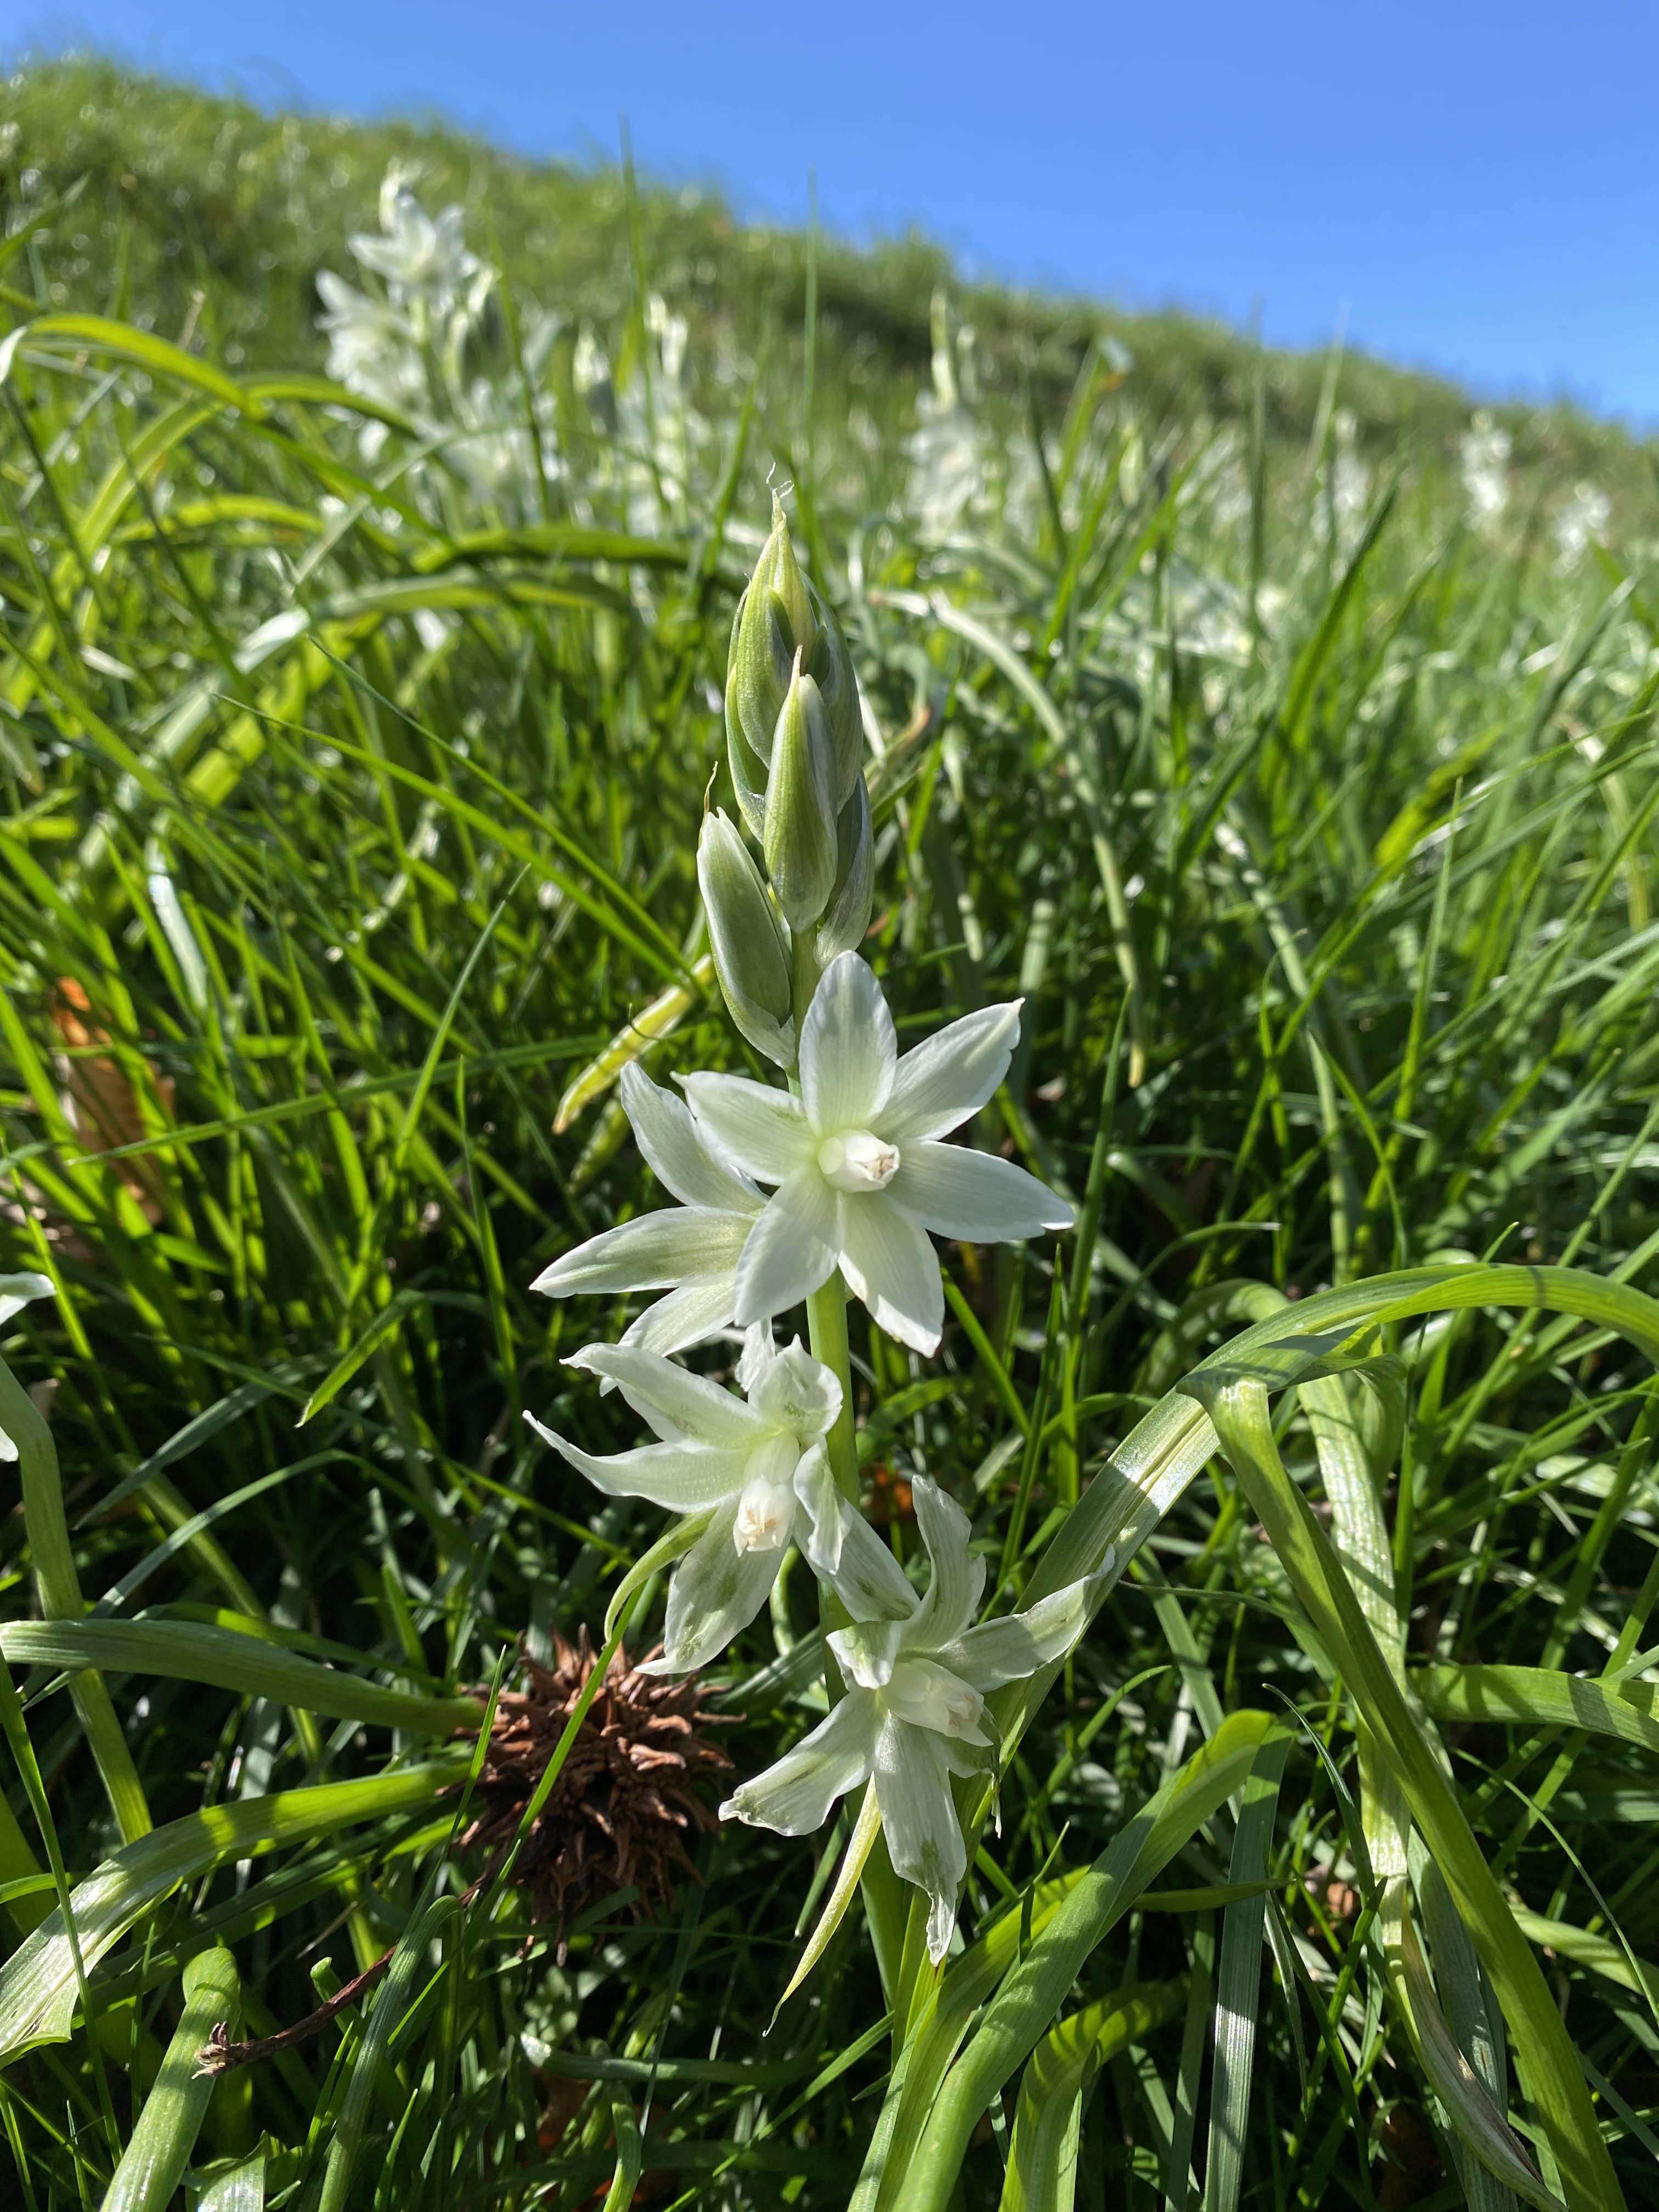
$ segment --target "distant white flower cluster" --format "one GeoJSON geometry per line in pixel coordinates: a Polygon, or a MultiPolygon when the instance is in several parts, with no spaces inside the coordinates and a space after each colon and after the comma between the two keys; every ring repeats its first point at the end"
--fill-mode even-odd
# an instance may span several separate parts
{"type": "Polygon", "coordinates": [[[1559,567],[1565,571],[1577,566],[1591,544],[1601,541],[1612,513],[1611,496],[1590,483],[1578,482],[1553,520],[1553,532],[1559,567]]]}
{"type": "Polygon", "coordinates": [[[352,283],[331,270],[319,272],[319,325],[329,339],[328,374],[374,410],[360,436],[365,459],[373,461],[384,448],[392,420],[408,425],[422,447],[404,465],[418,493],[431,456],[488,513],[512,524],[540,520],[549,488],[557,486],[578,520],[592,520],[595,500],[641,536],[684,526],[694,467],[711,434],[688,403],[685,374],[688,325],[653,294],[645,313],[648,354],[618,392],[601,341],[585,325],[574,337],[571,380],[592,416],[595,443],[579,467],[559,447],[552,397],[544,386],[550,356],[563,325],[556,312],[537,310],[524,317],[513,356],[507,357],[498,271],[467,249],[459,206],[428,216],[414,194],[408,173],[394,165],[381,186],[379,231],[351,234],[347,244],[375,289],[352,283]]]}
{"type": "Polygon", "coordinates": [[[1509,461],[1511,451],[1510,434],[1495,422],[1488,410],[1477,410],[1461,444],[1461,471],[1468,503],[1468,517],[1472,527],[1488,533],[1500,523],[1510,502],[1509,461]]]}

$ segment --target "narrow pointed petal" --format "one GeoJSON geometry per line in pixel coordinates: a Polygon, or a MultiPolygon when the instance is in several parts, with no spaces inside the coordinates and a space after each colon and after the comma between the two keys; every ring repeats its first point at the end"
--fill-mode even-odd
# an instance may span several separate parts
{"type": "Polygon", "coordinates": [[[1093,1609],[1096,1585],[1103,1586],[1103,1577],[1076,1581],[1022,1612],[975,1626],[936,1651],[938,1662],[984,1692],[1008,1681],[1028,1677],[1071,1652],[1085,1631],[1093,1609]]]}
{"type": "Polygon", "coordinates": [[[640,1150],[662,1184],[684,1205],[756,1214],[763,1200],[753,1184],[714,1156],[700,1137],[690,1110],[682,1099],[653,1082],[635,1062],[623,1068],[619,1091],[640,1150]]]}
{"type": "Polygon", "coordinates": [[[1021,1000],[980,1010],[953,1023],[903,1055],[899,1060],[878,1133],[898,1143],[938,1138],[953,1129],[990,1099],[1005,1078],[1018,1035],[1021,1000]]]}
{"type": "Polygon", "coordinates": [[[638,1217],[582,1243],[549,1266],[532,1284],[532,1290],[554,1297],[614,1293],[638,1290],[672,1288],[691,1279],[706,1279],[735,1268],[753,1221],[748,1213],[674,1206],[638,1217]]]}
{"type": "Polygon", "coordinates": [[[1049,1230],[1069,1230],[1074,1220],[1073,1208],[1014,1162],[957,1145],[917,1140],[902,1147],[902,1164],[884,1195],[921,1225],[941,1237],[972,1243],[1018,1242],[1049,1230]]]}
{"type": "Polygon", "coordinates": [[[900,1649],[903,1622],[891,1620],[880,1620],[833,1631],[825,1638],[848,1684],[866,1691],[882,1689],[890,1680],[900,1649]]]}
{"type": "Polygon", "coordinates": [[[650,1306],[632,1322],[621,1339],[623,1346],[650,1351],[666,1357],[708,1340],[732,1325],[735,1298],[735,1270],[709,1279],[689,1282],[650,1306]]]}
{"type": "Polygon", "coordinates": [[[740,1785],[720,1808],[720,1818],[735,1818],[788,1835],[809,1833],[822,1826],[836,1800],[869,1779],[879,1720],[873,1694],[854,1691],[802,1742],[761,1775],[740,1785]]]}
{"type": "Polygon", "coordinates": [[[913,1485],[913,1500],[920,1532],[929,1555],[933,1572],[928,1586],[904,1641],[908,1649],[927,1651],[960,1635],[970,1621],[983,1583],[984,1565],[969,1556],[970,1524],[962,1507],[928,1477],[918,1476],[913,1485]]]}
{"type": "Polygon", "coordinates": [[[708,1664],[755,1618],[769,1595],[785,1553],[782,1547],[767,1551],[738,1549],[732,1534],[738,1501],[734,1498],[715,1513],[708,1528],[677,1567],[668,1590],[662,1658],[653,1664],[654,1671],[679,1674],[708,1664]]]}
{"type": "Polygon", "coordinates": [[[608,1457],[589,1455],[526,1413],[526,1419],[535,1431],[606,1495],[639,1498],[673,1512],[686,1513],[704,1510],[727,1498],[742,1486],[746,1453],[685,1443],[657,1443],[608,1457]]]}
{"type": "Polygon", "coordinates": [[[892,1085],[897,1058],[894,1026],[881,988],[871,969],[853,951],[837,956],[820,980],[802,1028],[799,1063],[803,1100],[811,1125],[821,1134],[865,1127],[879,1114],[892,1085]]]}
{"type": "Polygon", "coordinates": [[[592,1344],[572,1356],[566,1364],[616,1382],[632,1407],[665,1442],[686,1442],[748,1452],[766,1438],[773,1425],[738,1397],[705,1377],[695,1375],[659,1354],[632,1346],[592,1344]]]}
{"type": "Polygon", "coordinates": [[[841,1216],[841,1265],[848,1284],[882,1328],[913,1350],[927,1356],[937,1351],[943,1323],[944,1301],[938,1258],[925,1233],[911,1218],[890,1204],[885,1192],[844,1199],[841,1216]]]}
{"type": "Polygon", "coordinates": [[[720,1154],[736,1169],[769,1183],[780,1183],[816,1153],[816,1144],[799,1103],[787,1092],[741,1077],[702,1072],[684,1079],[686,1097],[698,1129],[720,1154]]]}
{"type": "Polygon", "coordinates": [[[736,1315],[738,1326],[744,1328],[797,1306],[827,1279],[836,1264],[842,1201],[813,1165],[799,1169],[781,1185],[754,1225],[744,1245],[736,1269],[736,1315]]]}
{"type": "Polygon", "coordinates": [[[890,1716],[884,1723],[875,1750],[874,1778],[884,1830],[895,1871],[925,1891],[931,1901],[927,1937],[930,1960],[936,1965],[945,1956],[955,1921],[957,1899],[966,1868],[966,1853],[950,1786],[951,1767],[944,1737],[890,1716]]]}
{"type": "Polygon", "coordinates": [[[807,1524],[800,1546],[814,1576],[834,1589],[854,1623],[905,1620],[916,1609],[916,1595],[889,1547],[837,1489],[823,1445],[818,1444],[801,1459],[794,1474],[794,1487],[807,1524]]]}

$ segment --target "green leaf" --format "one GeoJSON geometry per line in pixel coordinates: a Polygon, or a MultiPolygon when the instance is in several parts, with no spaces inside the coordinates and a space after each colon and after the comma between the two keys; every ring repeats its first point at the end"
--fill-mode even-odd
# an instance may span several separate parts
{"type": "Polygon", "coordinates": [[[337,1717],[441,1736],[477,1729],[483,1707],[471,1697],[432,1698],[367,1682],[298,1656],[262,1639],[210,1626],[166,1620],[117,1621],[87,1619],[76,1621],[0,1624],[0,1650],[9,1661],[78,1670],[96,1668],[194,1681],[337,1717]]]}
{"type": "MultiPolygon", "coordinates": [[[[365,1779],[289,1790],[204,1809],[161,1827],[118,1850],[74,1889],[71,1903],[82,1955],[88,1972],[136,1922],[180,1884],[223,1863],[252,1856],[433,1802],[465,1773],[470,1753],[463,1747],[452,1755],[365,1779]]],[[[52,1912],[0,1968],[0,2061],[30,2044],[68,2039],[77,1996],[74,1952],[61,1908],[52,1912]]]]}
{"type": "Polygon", "coordinates": [[[216,2029],[234,2036],[240,2010],[240,1984],[234,1957],[227,1948],[215,1946],[188,1961],[183,1973],[184,2007],[158,2076],[146,2100],[103,2202],[102,2212],[167,2212],[190,2160],[215,2084],[213,2076],[200,2069],[200,2054],[216,2029]]]}

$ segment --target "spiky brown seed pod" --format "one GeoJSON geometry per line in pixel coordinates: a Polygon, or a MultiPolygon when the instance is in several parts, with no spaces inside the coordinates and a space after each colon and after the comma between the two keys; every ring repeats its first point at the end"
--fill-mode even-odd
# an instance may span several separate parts
{"type": "MultiPolygon", "coordinates": [[[[565,1932],[587,1905],[635,1886],[634,1915],[642,1918],[672,1903],[674,1873],[696,1874],[684,1839],[720,1825],[696,1788],[701,1777],[731,1771],[732,1761],[707,1732],[731,1721],[702,1710],[710,1692],[693,1677],[676,1681],[645,1674],[617,1652],[559,1775],[519,1855],[513,1878],[530,1893],[533,1920],[557,1925],[562,1959],[565,1932]]],[[[477,1795],[484,1803],[461,1842],[507,1848],[593,1668],[595,1657],[585,1626],[575,1644],[556,1638],[556,1663],[550,1670],[525,1656],[526,1689],[501,1695],[477,1795]]]]}

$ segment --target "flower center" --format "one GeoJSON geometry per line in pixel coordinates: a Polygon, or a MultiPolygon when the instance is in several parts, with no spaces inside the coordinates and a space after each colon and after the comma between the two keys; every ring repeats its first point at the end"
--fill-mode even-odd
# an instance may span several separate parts
{"type": "Polygon", "coordinates": [[[823,1138],[818,1148],[817,1163],[821,1173],[835,1188],[850,1193],[866,1193],[884,1188],[898,1171],[902,1158],[898,1147],[867,1131],[854,1130],[823,1138]]]}
{"type": "Polygon", "coordinates": [[[890,1707],[899,1717],[939,1733],[980,1745],[988,1741],[981,1723],[985,1701],[977,1691],[941,1665],[921,1656],[900,1658],[884,1692],[890,1707]]]}
{"type": "Polygon", "coordinates": [[[795,1499],[790,1485],[775,1485],[762,1474],[751,1478],[740,1493],[733,1528],[734,1547],[739,1553],[780,1551],[787,1542],[793,1523],[795,1499]]]}

